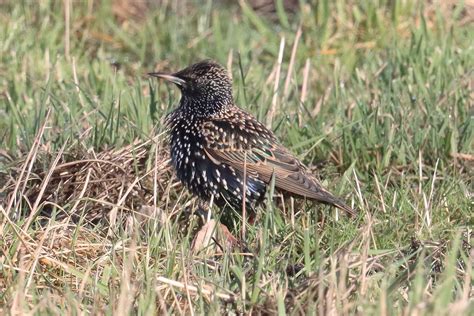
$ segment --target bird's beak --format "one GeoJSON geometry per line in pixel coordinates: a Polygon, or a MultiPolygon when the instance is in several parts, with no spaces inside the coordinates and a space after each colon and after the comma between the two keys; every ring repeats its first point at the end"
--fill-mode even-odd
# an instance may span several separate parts
{"type": "Polygon", "coordinates": [[[148,75],[155,77],[161,78],[176,84],[176,85],[180,86],[184,86],[185,82],[186,81],[182,79],[176,76],[176,75],[159,72],[151,72],[153,73],[148,73],[148,75]]]}

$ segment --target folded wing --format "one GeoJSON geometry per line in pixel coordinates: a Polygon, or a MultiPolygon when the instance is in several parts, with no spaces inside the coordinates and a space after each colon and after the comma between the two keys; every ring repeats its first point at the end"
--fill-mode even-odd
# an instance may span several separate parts
{"type": "Polygon", "coordinates": [[[237,169],[258,178],[267,183],[271,181],[273,175],[275,179],[275,187],[291,194],[316,200],[320,202],[333,205],[344,210],[350,214],[355,215],[354,210],[323,188],[315,177],[311,175],[306,167],[277,141],[276,137],[262,124],[246,113],[241,111],[237,107],[225,113],[204,124],[204,136],[206,140],[205,152],[214,162],[227,164],[237,169]]]}

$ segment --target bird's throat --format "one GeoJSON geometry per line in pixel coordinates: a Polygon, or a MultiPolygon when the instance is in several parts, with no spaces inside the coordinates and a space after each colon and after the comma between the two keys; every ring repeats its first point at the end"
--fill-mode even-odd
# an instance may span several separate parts
{"type": "Polygon", "coordinates": [[[191,96],[183,95],[180,102],[180,110],[184,112],[189,115],[192,115],[196,117],[208,117],[216,114],[222,111],[231,106],[233,102],[232,97],[218,96],[213,95],[211,96],[203,95],[197,96],[191,96]]]}

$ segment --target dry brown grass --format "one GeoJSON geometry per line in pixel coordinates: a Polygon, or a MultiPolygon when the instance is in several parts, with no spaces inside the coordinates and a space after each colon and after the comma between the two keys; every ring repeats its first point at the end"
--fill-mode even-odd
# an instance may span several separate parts
{"type": "MultiPolygon", "coordinates": [[[[154,206],[167,199],[171,188],[179,191],[179,185],[175,180],[170,166],[168,149],[164,142],[164,136],[160,134],[146,141],[137,141],[121,148],[114,148],[97,152],[92,149],[77,146],[66,153],[63,148],[60,152],[51,152],[50,146],[37,142],[30,152],[19,159],[9,162],[8,174],[2,174],[3,186],[0,190],[0,195],[7,206],[5,212],[9,217],[18,219],[22,216],[29,216],[28,223],[37,215],[49,217],[57,210],[57,220],[63,219],[77,221],[82,217],[89,223],[97,223],[103,219],[113,226],[118,213],[131,213],[154,206]],[[24,202],[28,206],[25,213],[24,202]]],[[[41,139],[44,125],[37,136],[37,140],[41,139]]]]}

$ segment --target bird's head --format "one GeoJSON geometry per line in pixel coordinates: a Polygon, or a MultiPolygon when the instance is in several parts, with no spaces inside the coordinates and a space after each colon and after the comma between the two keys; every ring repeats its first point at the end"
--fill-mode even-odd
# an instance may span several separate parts
{"type": "Polygon", "coordinates": [[[219,111],[226,106],[233,104],[232,89],[232,82],[225,68],[216,62],[211,60],[204,60],[179,71],[171,74],[160,72],[149,73],[149,75],[167,80],[176,84],[181,91],[182,95],[181,106],[200,114],[208,115],[219,111]]]}

